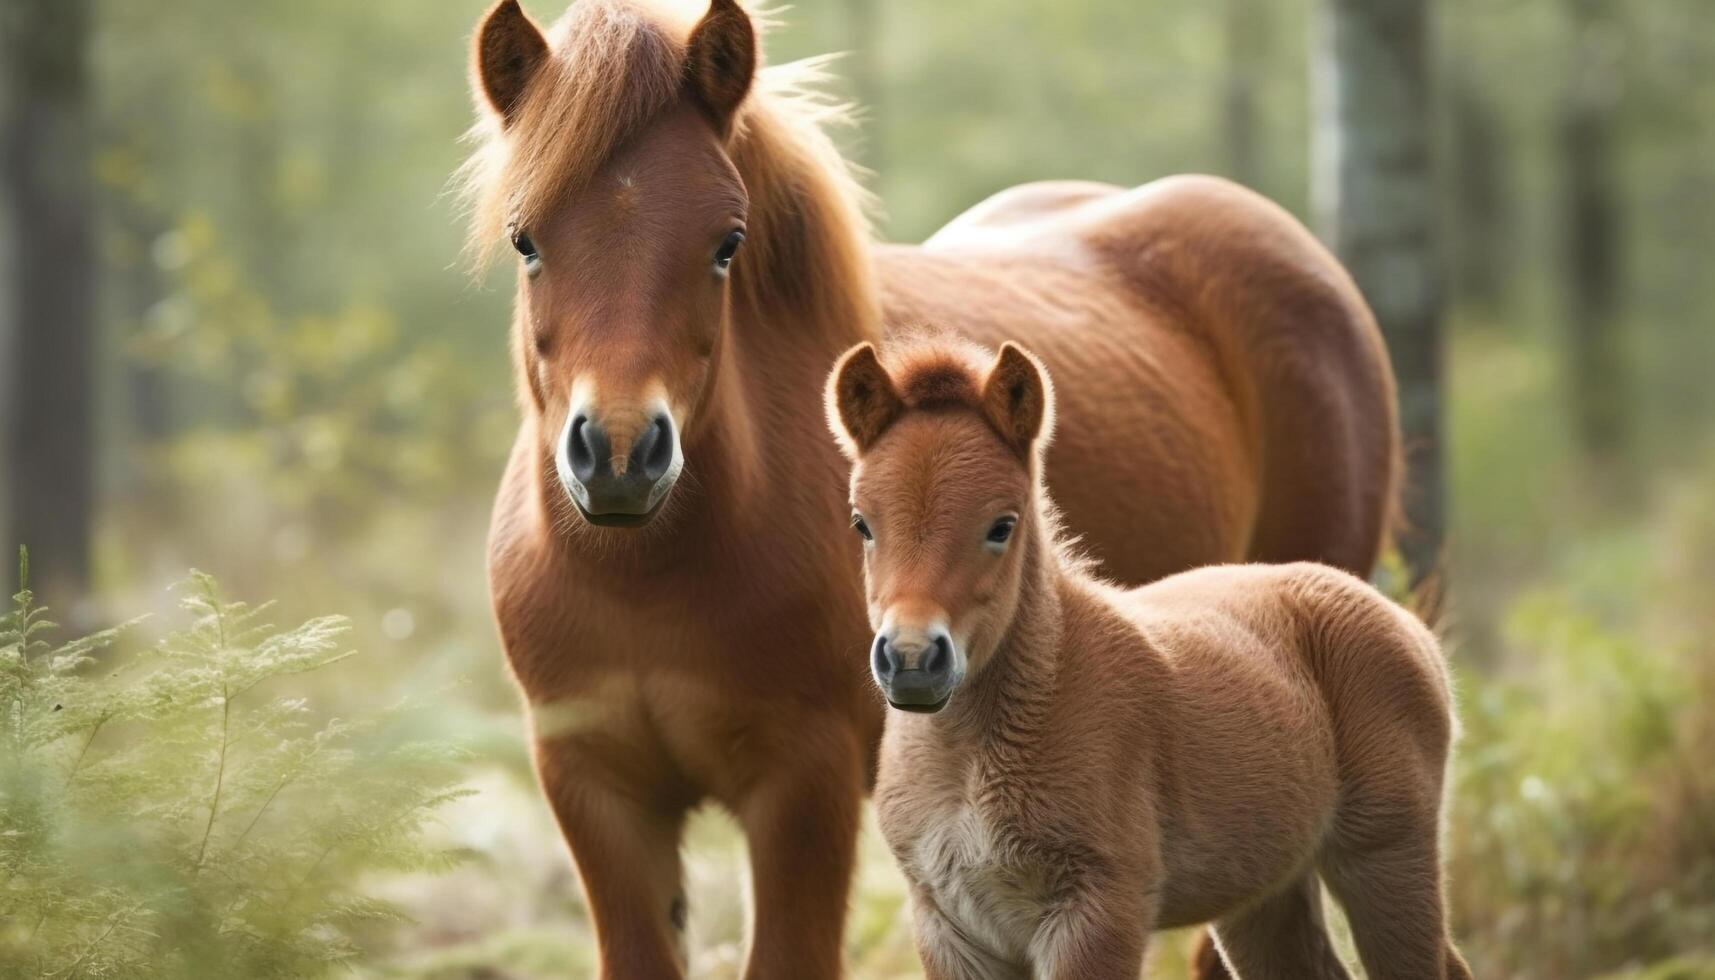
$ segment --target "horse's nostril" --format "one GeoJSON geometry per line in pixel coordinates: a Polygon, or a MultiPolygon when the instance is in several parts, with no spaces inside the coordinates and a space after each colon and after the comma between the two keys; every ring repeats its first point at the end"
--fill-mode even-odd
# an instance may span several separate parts
{"type": "Polygon", "coordinates": [[[886,679],[894,674],[895,666],[889,650],[885,636],[877,635],[872,646],[872,663],[873,669],[877,676],[886,679]]]}
{"type": "Polygon", "coordinates": [[[579,481],[588,482],[595,477],[604,455],[597,443],[605,443],[600,428],[581,412],[573,421],[568,436],[568,456],[573,474],[579,481]]]}
{"type": "Polygon", "coordinates": [[[924,661],[924,670],[931,675],[939,675],[950,669],[952,657],[950,640],[944,635],[935,635],[933,643],[933,648],[924,661]]]}
{"type": "Polygon", "coordinates": [[[675,449],[671,421],[664,413],[656,417],[654,423],[638,440],[632,454],[633,466],[639,469],[645,478],[652,483],[660,479],[672,465],[675,449]]]}

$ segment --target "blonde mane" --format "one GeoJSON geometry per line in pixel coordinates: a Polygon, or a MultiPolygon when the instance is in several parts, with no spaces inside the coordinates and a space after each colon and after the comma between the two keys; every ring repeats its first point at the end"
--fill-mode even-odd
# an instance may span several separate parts
{"type": "MultiPolygon", "coordinates": [[[[458,173],[457,184],[470,216],[467,250],[479,268],[495,253],[509,224],[527,225],[588,182],[606,159],[683,96],[686,41],[707,3],[648,0],[579,0],[545,32],[551,55],[531,81],[508,126],[486,109],[470,137],[478,146],[458,173]]],[[[735,267],[734,287],[739,299],[761,307],[777,301],[826,317],[857,318],[848,326],[862,336],[875,334],[878,315],[869,252],[868,195],[825,129],[851,120],[850,108],[826,96],[828,56],[762,69],[738,115],[728,149],[752,199],[745,262],[735,267]]],[[[760,29],[769,23],[751,14],[760,29]]]]}

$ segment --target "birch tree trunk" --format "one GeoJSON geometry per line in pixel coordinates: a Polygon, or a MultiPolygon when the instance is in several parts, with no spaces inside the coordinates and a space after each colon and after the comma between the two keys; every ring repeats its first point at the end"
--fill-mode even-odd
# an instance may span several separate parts
{"type": "Polygon", "coordinates": [[[0,391],[11,400],[0,474],[8,485],[8,542],[20,541],[31,549],[32,584],[65,615],[87,586],[93,487],[93,240],[91,206],[87,49],[89,10],[87,0],[8,0],[0,12],[0,73],[5,74],[4,105],[0,110],[0,214],[7,222],[10,291],[0,315],[10,339],[0,391]]]}
{"type": "Polygon", "coordinates": [[[1443,286],[1437,245],[1437,199],[1431,148],[1431,74],[1428,0],[1323,0],[1318,19],[1314,68],[1313,206],[1323,234],[1350,270],[1375,313],[1386,338],[1399,387],[1400,414],[1407,462],[1403,501],[1407,525],[1398,541],[1415,580],[1420,581],[1439,565],[1445,530],[1442,416],[1443,343],[1442,326],[1443,286]]]}

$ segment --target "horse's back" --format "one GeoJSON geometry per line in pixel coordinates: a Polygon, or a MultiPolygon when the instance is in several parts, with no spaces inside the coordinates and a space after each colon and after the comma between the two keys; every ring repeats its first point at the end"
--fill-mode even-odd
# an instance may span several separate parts
{"type": "Polygon", "coordinates": [[[1343,268],[1290,214],[1255,193],[1216,177],[1171,177],[1129,190],[1084,182],[1023,185],[980,203],[921,246],[883,246],[878,255],[885,314],[890,331],[924,325],[955,330],[988,345],[1016,339],[1043,358],[1057,382],[1060,425],[1049,458],[1049,482],[1071,525],[1111,576],[1134,584],[1197,565],[1236,560],[1319,560],[1367,575],[1382,540],[1393,500],[1397,449],[1392,378],[1374,321],[1343,268]]]}
{"type": "Polygon", "coordinates": [[[1033,182],[1008,188],[990,196],[954,218],[922,243],[925,248],[988,247],[1052,230],[1058,225],[1075,220],[1077,211],[1086,205],[1105,200],[1125,192],[1120,186],[1093,181],[1059,180],[1033,182]]]}

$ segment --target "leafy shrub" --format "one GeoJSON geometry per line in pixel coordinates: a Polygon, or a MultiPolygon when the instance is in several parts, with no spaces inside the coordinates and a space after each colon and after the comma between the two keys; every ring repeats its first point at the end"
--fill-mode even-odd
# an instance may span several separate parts
{"type": "Polygon", "coordinates": [[[132,624],[54,646],[45,639],[53,629],[27,589],[27,565],[11,609],[0,620],[0,953],[0,976],[72,978],[311,977],[355,960],[401,913],[363,893],[366,874],[442,867],[458,855],[426,847],[417,834],[441,804],[457,797],[455,753],[448,747],[399,737],[403,706],[357,721],[317,719],[303,700],[269,691],[281,677],[328,669],[350,655],[337,645],[346,624],[331,616],[281,630],[264,621],[269,607],[227,601],[210,577],[196,572],[180,589],[188,624],[131,656],[111,652],[132,624]]]}
{"type": "Polygon", "coordinates": [[[1553,576],[1513,601],[1504,622],[1507,670],[1470,687],[1462,705],[1467,734],[1460,752],[1452,818],[1451,878],[1459,930],[1478,975],[1526,978],[1584,977],[1625,969],[1647,977],[1715,977],[1715,770],[1709,766],[1715,743],[1715,608],[1709,604],[1708,578],[1715,565],[1715,465],[1689,481],[1680,501],[1664,500],[1656,524],[1588,533],[1553,576]]]}

